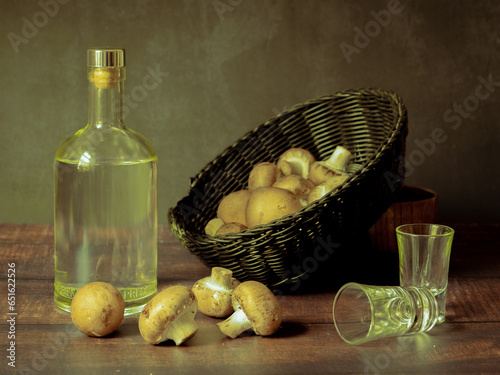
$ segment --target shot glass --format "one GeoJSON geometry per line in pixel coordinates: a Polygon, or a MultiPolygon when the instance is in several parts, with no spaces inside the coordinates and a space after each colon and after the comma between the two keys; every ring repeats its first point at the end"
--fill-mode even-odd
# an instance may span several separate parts
{"type": "Polygon", "coordinates": [[[350,282],[340,288],[335,298],[333,306],[333,316],[336,329],[341,338],[346,342],[353,345],[359,345],[374,340],[389,337],[414,334],[421,332],[426,332],[433,328],[437,321],[438,312],[436,299],[428,289],[413,287],[405,288],[398,286],[373,286],[350,282]]]}
{"type": "Polygon", "coordinates": [[[398,241],[400,277],[400,286],[405,287],[423,287],[429,289],[437,299],[439,313],[438,320],[438,324],[444,322],[446,310],[446,294],[448,282],[448,275],[450,259],[450,255],[454,232],[452,228],[443,225],[431,224],[406,224],[396,228],[397,241],[398,241]]]}

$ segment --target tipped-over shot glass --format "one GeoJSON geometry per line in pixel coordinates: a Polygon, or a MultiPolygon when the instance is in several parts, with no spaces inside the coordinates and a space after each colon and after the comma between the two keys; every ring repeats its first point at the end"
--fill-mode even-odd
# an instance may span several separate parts
{"type": "Polygon", "coordinates": [[[439,314],[437,324],[443,323],[445,319],[446,301],[446,294],[448,282],[448,275],[450,259],[450,255],[454,233],[453,229],[447,226],[434,224],[406,224],[396,228],[397,241],[398,241],[400,276],[400,286],[405,287],[423,287],[429,289],[437,299],[439,314]]]}
{"type": "Polygon", "coordinates": [[[374,286],[350,282],[341,287],[335,298],[333,306],[333,316],[336,329],[341,338],[346,342],[353,345],[359,345],[374,340],[389,337],[414,334],[421,332],[426,332],[433,328],[437,321],[438,313],[436,297],[427,289],[414,287],[405,288],[398,286],[374,286]]]}

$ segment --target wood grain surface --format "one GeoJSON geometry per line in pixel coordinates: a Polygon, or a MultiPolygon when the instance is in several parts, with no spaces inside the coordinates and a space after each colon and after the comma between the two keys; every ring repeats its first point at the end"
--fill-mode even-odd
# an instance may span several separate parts
{"type": "MultiPolygon", "coordinates": [[[[146,343],[139,334],[136,316],[126,318],[125,322],[116,332],[105,338],[89,338],[75,329],[68,314],[57,309],[53,302],[53,226],[38,224],[0,224],[0,256],[2,265],[0,303],[4,318],[0,323],[1,350],[6,353],[10,346],[7,295],[7,263],[16,263],[16,315],[15,336],[16,368],[8,366],[9,361],[4,354],[0,365],[1,373],[10,374],[295,374],[318,374],[447,373],[498,373],[500,366],[500,260],[498,233],[500,225],[490,224],[450,225],[457,229],[451,259],[446,322],[426,334],[384,339],[357,346],[350,346],[340,339],[333,324],[332,305],[338,285],[345,280],[338,280],[323,269],[318,277],[304,280],[305,287],[296,293],[278,296],[283,309],[283,324],[276,334],[266,338],[247,333],[236,339],[226,338],[215,325],[220,320],[197,314],[196,319],[200,329],[192,339],[177,348],[171,341],[156,346],[146,343]]],[[[198,279],[209,275],[210,270],[178,243],[166,226],[159,226],[159,290],[176,283],[190,287],[198,279]]],[[[393,268],[395,260],[378,253],[364,252],[371,263],[375,259],[393,268]]],[[[388,278],[375,276],[372,283],[388,278]]],[[[364,274],[365,280],[375,273],[364,274]]]]}

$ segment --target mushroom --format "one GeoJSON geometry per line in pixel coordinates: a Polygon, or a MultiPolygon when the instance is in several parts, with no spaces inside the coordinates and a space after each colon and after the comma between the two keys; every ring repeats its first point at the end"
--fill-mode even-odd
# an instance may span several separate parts
{"type": "Polygon", "coordinates": [[[230,222],[232,223],[227,223],[223,225],[216,231],[215,235],[217,236],[232,233],[237,233],[241,231],[242,230],[247,228],[247,226],[243,224],[234,222],[230,222]]]}
{"type": "Polygon", "coordinates": [[[290,148],[281,155],[277,163],[278,168],[284,176],[295,174],[307,179],[309,174],[309,170],[312,163],[313,163],[317,160],[312,153],[305,149],[299,148],[290,148]]]}
{"type": "Polygon", "coordinates": [[[253,167],[249,175],[248,186],[248,190],[254,190],[259,187],[268,187],[273,185],[278,179],[280,175],[280,172],[276,164],[269,162],[262,162],[253,167]]]}
{"type": "Polygon", "coordinates": [[[348,150],[341,146],[337,146],[336,148],[328,160],[324,161],[317,161],[312,164],[310,168],[309,174],[309,178],[315,185],[319,185],[335,175],[347,175],[346,167],[352,155],[348,150]]]}
{"type": "Polygon", "coordinates": [[[198,310],[207,316],[219,318],[227,317],[234,312],[231,302],[231,298],[233,291],[239,283],[239,281],[232,277],[232,271],[221,267],[213,267],[211,271],[211,276],[200,279],[193,285],[192,290],[196,297],[198,302],[198,310]]]}
{"type": "Polygon", "coordinates": [[[91,282],[80,288],[73,297],[71,305],[71,318],[75,326],[83,333],[89,336],[99,337],[108,335],[116,330],[122,323],[124,319],[124,311],[125,307],[124,300],[121,294],[113,285],[103,282],[91,282]]]}
{"type": "Polygon", "coordinates": [[[189,288],[179,285],[175,285],[167,288],[160,292],[147,303],[143,309],[139,317],[139,329],[142,336],[146,341],[152,344],[158,344],[167,340],[173,340],[177,346],[185,342],[195,335],[198,330],[198,327],[194,320],[197,310],[197,301],[195,295],[189,288]]]}
{"type": "Polygon", "coordinates": [[[267,223],[273,220],[295,212],[303,207],[299,198],[294,194],[288,190],[276,187],[262,187],[253,191],[248,201],[246,209],[246,224],[248,228],[258,225],[267,223]]]}
{"type": "Polygon", "coordinates": [[[312,189],[307,199],[308,204],[323,197],[325,195],[339,186],[343,184],[348,177],[347,175],[335,175],[323,183],[319,185],[312,189]]]}
{"type": "Polygon", "coordinates": [[[217,231],[220,227],[224,225],[224,221],[222,219],[218,218],[214,218],[209,221],[205,227],[205,233],[210,236],[215,236],[217,231]]]}
{"type": "Polygon", "coordinates": [[[257,335],[264,336],[269,336],[276,332],[280,326],[282,321],[282,309],[275,295],[262,283],[255,281],[245,281],[237,286],[234,291],[232,297],[232,304],[235,311],[231,316],[224,321],[217,324],[222,333],[234,339],[247,330],[253,330],[257,335]]]}
{"type": "Polygon", "coordinates": [[[304,200],[307,201],[307,198],[311,190],[315,188],[315,185],[309,180],[302,177],[298,175],[290,175],[282,178],[273,185],[275,187],[282,188],[288,190],[298,196],[300,200],[304,200]]]}
{"type": "Polygon", "coordinates": [[[251,194],[249,190],[244,189],[230,193],[223,198],[219,204],[217,212],[217,217],[223,220],[224,223],[235,222],[246,224],[245,219],[245,213],[247,202],[251,194]]]}

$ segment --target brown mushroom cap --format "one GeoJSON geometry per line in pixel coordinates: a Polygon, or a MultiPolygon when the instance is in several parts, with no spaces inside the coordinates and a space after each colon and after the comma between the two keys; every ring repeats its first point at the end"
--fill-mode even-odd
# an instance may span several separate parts
{"type": "Polygon", "coordinates": [[[315,186],[311,181],[304,178],[298,175],[290,175],[282,178],[273,185],[275,187],[286,189],[302,199],[307,199],[310,192],[315,186]]]}
{"type": "Polygon", "coordinates": [[[249,228],[256,225],[264,224],[289,214],[293,213],[302,208],[300,200],[296,195],[285,189],[274,187],[262,187],[253,191],[248,201],[246,209],[246,224],[249,228]]]}
{"type": "Polygon", "coordinates": [[[313,154],[309,151],[305,149],[299,148],[290,148],[281,155],[278,160],[277,165],[281,173],[285,176],[295,174],[300,176],[306,179],[308,178],[309,170],[310,166],[316,159],[313,154]]]}
{"type": "Polygon", "coordinates": [[[340,173],[332,170],[322,162],[317,161],[311,165],[309,176],[310,181],[317,186],[321,185],[323,183],[329,179],[335,176],[340,174],[340,173]]]}
{"type": "Polygon", "coordinates": [[[282,309],[275,295],[262,283],[255,281],[245,281],[237,286],[234,291],[232,297],[232,302],[235,312],[227,319],[223,322],[217,324],[220,330],[229,337],[235,338],[248,329],[252,329],[257,335],[268,336],[276,332],[280,327],[282,320],[282,309]]]}
{"type": "Polygon", "coordinates": [[[74,296],[71,305],[71,318],[76,327],[83,333],[89,336],[99,337],[108,335],[117,329],[122,323],[124,319],[124,311],[125,307],[124,300],[121,294],[115,287],[108,283],[102,282],[91,282],[80,288],[74,296]]]}
{"type": "Polygon", "coordinates": [[[241,223],[246,225],[245,216],[246,206],[249,198],[252,193],[248,190],[244,189],[242,190],[234,191],[223,198],[219,204],[217,212],[217,217],[221,219],[226,223],[233,222],[241,223]]]}
{"type": "Polygon", "coordinates": [[[243,224],[239,223],[231,222],[232,223],[227,223],[222,225],[216,232],[215,235],[218,236],[231,233],[237,233],[241,231],[242,230],[247,229],[247,226],[243,224]]]}
{"type": "Polygon", "coordinates": [[[253,167],[249,175],[248,186],[248,190],[254,190],[259,187],[268,187],[273,185],[278,179],[280,175],[280,172],[276,164],[269,162],[262,162],[253,167]]]}
{"type": "Polygon", "coordinates": [[[317,161],[312,164],[310,168],[309,175],[309,180],[312,181],[315,185],[319,185],[331,178],[337,175],[347,175],[346,168],[349,161],[352,155],[347,149],[341,146],[337,146],[333,152],[328,160],[322,161],[317,161]]]}
{"type": "Polygon", "coordinates": [[[233,299],[241,308],[245,313],[247,317],[253,325],[254,332],[258,335],[267,336],[272,334],[277,331],[281,324],[282,320],[282,311],[281,306],[272,291],[263,284],[259,282],[250,280],[242,283],[233,291],[233,299]]]}
{"type": "Polygon", "coordinates": [[[198,310],[208,316],[220,318],[229,316],[234,311],[232,306],[231,299],[233,291],[240,282],[232,276],[232,271],[221,267],[213,267],[211,271],[211,276],[200,279],[193,285],[192,290],[196,297],[198,302],[198,310]]]}
{"type": "Polygon", "coordinates": [[[167,288],[160,292],[147,303],[143,309],[139,317],[139,329],[142,336],[146,341],[152,344],[157,344],[170,339],[174,341],[176,345],[180,345],[191,338],[198,331],[198,327],[194,321],[197,310],[197,301],[195,295],[189,288],[179,285],[175,285],[167,288]]]}
{"type": "Polygon", "coordinates": [[[345,182],[348,177],[347,175],[335,175],[323,183],[319,185],[312,189],[307,199],[307,203],[310,203],[321,198],[331,191],[340,186],[345,182]]]}
{"type": "Polygon", "coordinates": [[[205,227],[205,233],[210,236],[215,236],[217,231],[220,227],[224,225],[224,221],[220,218],[214,218],[209,221],[205,227]]]}

